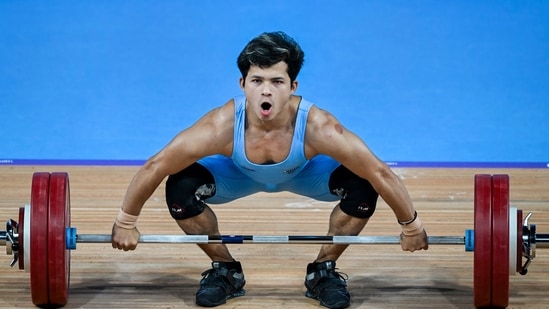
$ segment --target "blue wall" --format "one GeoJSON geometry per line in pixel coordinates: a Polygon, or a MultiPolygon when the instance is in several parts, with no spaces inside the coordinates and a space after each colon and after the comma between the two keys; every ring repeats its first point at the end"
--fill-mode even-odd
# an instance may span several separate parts
{"type": "Polygon", "coordinates": [[[235,57],[249,40],[263,31],[284,30],[298,40],[306,52],[306,63],[300,76],[298,93],[331,111],[349,128],[357,132],[382,159],[388,162],[458,163],[539,163],[544,167],[549,161],[549,1],[245,1],[15,1],[2,0],[0,7],[0,164],[57,160],[61,162],[91,162],[95,160],[141,162],[156,152],[180,130],[190,125],[206,111],[240,94],[235,57]]]}

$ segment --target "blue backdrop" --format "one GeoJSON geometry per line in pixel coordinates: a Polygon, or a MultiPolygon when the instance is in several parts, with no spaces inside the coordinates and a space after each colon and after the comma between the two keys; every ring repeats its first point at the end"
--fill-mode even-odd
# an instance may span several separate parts
{"type": "Polygon", "coordinates": [[[239,73],[235,63],[238,53],[250,39],[264,31],[283,30],[299,41],[306,53],[306,61],[300,77],[298,93],[335,114],[345,125],[363,138],[380,158],[392,164],[504,164],[548,167],[549,158],[549,1],[297,1],[293,0],[267,1],[225,0],[213,1],[3,1],[0,8],[0,164],[55,163],[78,164],[110,163],[139,164],[157,151],[182,129],[190,125],[208,110],[241,93],[238,84],[239,73]]]}

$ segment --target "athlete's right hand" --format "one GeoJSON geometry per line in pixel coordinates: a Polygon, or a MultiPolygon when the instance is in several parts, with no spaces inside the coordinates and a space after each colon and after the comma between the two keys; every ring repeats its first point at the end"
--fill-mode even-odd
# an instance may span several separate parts
{"type": "Polygon", "coordinates": [[[120,227],[114,223],[112,230],[112,247],[116,249],[127,251],[130,250],[134,250],[137,246],[140,237],[140,233],[136,228],[128,229],[120,227]]]}

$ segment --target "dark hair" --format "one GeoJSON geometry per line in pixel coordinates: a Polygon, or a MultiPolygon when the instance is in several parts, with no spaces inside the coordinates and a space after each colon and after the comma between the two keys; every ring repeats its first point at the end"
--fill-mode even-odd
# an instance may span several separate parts
{"type": "Polygon", "coordinates": [[[298,43],[292,38],[282,31],[275,32],[265,32],[250,41],[244,48],[237,58],[237,64],[243,78],[247,76],[250,66],[253,65],[263,68],[267,68],[281,61],[287,62],[288,67],[288,74],[292,83],[296,78],[300,71],[304,61],[304,53],[298,43]]]}

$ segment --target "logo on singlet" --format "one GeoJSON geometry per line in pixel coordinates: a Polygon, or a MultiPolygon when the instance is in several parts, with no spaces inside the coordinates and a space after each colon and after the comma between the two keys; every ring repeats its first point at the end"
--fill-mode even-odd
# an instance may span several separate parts
{"type": "Polygon", "coordinates": [[[286,170],[283,171],[284,174],[292,174],[300,167],[299,166],[286,170]]]}
{"type": "Polygon", "coordinates": [[[240,169],[241,168],[248,171],[253,172],[255,172],[255,170],[247,167],[245,166],[240,165],[240,169]]]}

